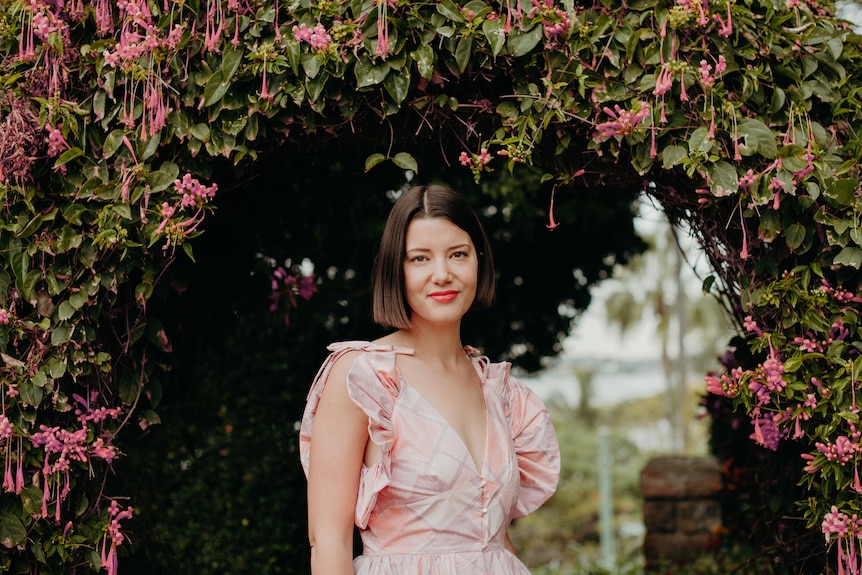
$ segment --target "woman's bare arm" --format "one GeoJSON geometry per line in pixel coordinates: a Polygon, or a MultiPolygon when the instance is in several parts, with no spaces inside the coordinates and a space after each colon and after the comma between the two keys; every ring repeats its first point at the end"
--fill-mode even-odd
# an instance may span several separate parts
{"type": "Polygon", "coordinates": [[[347,391],[346,376],[358,354],[350,353],[339,359],[330,372],[315,416],[311,438],[308,484],[308,521],[311,550],[311,567],[313,575],[353,575],[352,559],[354,516],[362,462],[368,438],[368,418],[350,398],[347,391]]]}
{"type": "Polygon", "coordinates": [[[511,540],[507,532],[505,539],[505,548],[511,552],[512,554],[517,556],[517,553],[511,540]]]}

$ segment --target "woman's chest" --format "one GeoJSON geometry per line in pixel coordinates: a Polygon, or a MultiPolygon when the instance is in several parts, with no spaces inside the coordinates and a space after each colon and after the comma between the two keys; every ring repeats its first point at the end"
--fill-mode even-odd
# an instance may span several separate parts
{"type": "Polygon", "coordinates": [[[510,427],[497,397],[489,393],[485,394],[484,456],[479,464],[463,437],[455,430],[447,419],[416,390],[405,385],[395,406],[393,416],[394,438],[391,454],[392,487],[410,489],[419,496],[431,496],[467,485],[480,485],[484,482],[517,489],[518,475],[517,463],[510,427]]]}

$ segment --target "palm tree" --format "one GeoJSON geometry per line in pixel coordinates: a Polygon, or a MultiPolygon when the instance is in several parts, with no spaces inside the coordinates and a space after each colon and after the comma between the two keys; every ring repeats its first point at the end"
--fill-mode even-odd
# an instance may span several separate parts
{"type": "Polygon", "coordinates": [[[652,312],[656,322],[656,329],[660,351],[660,361],[667,386],[665,406],[667,419],[672,429],[670,451],[685,453],[691,450],[690,423],[692,416],[692,407],[688,390],[689,374],[694,370],[704,374],[714,362],[729,337],[729,329],[721,307],[713,297],[693,297],[686,291],[697,277],[693,266],[687,264],[694,250],[685,241],[680,232],[662,218],[650,234],[644,234],[649,248],[627,266],[619,266],[613,271],[618,288],[610,293],[605,302],[605,310],[608,322],[617,326],[622,337],[652,312]]]}

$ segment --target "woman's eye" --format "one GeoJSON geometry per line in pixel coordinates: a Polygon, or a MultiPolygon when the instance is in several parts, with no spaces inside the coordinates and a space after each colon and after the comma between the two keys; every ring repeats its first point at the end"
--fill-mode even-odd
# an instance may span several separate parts
{"type": "Polygon", "coordinates": [[[426,257],[421,255],[417,255],[410,258],[409,261],[415,263],[420,263],[426,260],[427,259],[426,257]]]}
{"type": "Polygon", "coordinates": [[[453,253],[453,257],[458,258],[462,258],[467,256],[467,253],[462,251],[458,251],[453,253]]]}

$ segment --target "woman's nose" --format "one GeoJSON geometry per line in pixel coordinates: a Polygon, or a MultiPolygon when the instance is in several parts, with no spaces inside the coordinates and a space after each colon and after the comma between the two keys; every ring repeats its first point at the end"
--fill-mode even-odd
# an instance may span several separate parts
{"type": "Polygon", "coordinates": [[[438,283],[449,281],[451,277],[451,272],[449,268],[448,262],[444,259],[440,260],[435,263],[434,271],[433,280],[438,283]]]}

